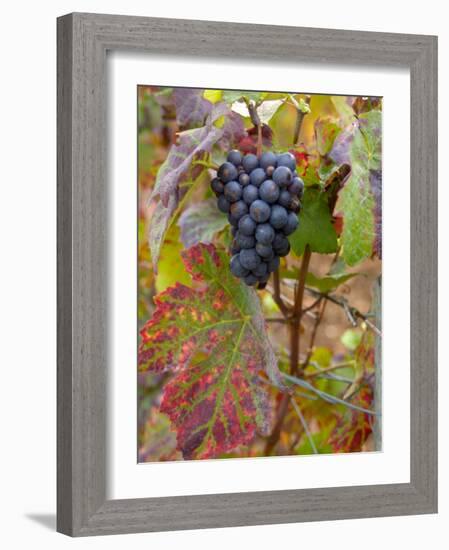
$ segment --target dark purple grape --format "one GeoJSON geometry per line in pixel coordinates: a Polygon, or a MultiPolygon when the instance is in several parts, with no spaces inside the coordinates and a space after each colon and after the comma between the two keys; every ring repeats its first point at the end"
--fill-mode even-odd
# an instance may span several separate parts
{"type": "Polygon", "coordinates": [[[256,268],[252,270],[253,275],[254,275],[259,278],[264,277],[268,272],[268,267],[266,263],[265,262],[261,262],[256,268]]]}
{"type": "Polygon", "coordinates": [[[253,170],[259,166],[259,162],[257,156],[252,153],[248,154],[243,157],[242,164],[245,170],[248,174],[253,170]]]}
{"type": "Polygon", "coordinates": [[[262,289],[265,288],[267,282],[268,282],[270,275],[270,274],[268,271],[267,274],[261,277],[259,277],[259,282],[258,289],[262,289]]]}
{"type": "Polygon", "coordinates": [[[273,240],[275,236],[275,232],[273,228],[270,224],[266,223],[261,223],[263,224],[258,224],[255,233],[255,235],[257,242],[265,245],[269,245],[273,240]]]}
{"type": "Polygon", "coordinates": [[[271,246],[272,245],[266,245],[259,242],[256,245],[256,250],[259,255],[266,260],[271,260],[274,256],[274,252],[271,246]]]}
{"type": "Polygon", "coordinates": [[[245,284],[246,284],[249,286],[254,286],[257,282],[258,284],[258,278],[251,273],[245,277],[244,280],[245,284]]]}
{"type": "Polygon", "coordinates": [[[290,250],[290,244],[287,238],[281,233],[277,233],[273,241],[272,246],[275,253],[279,256],[286,256],[290,250]]]}
{"type": "Polygon", "coordinates": [[[244,215],[239,221],[238,228],[241,234],[245,235],[250,236],[254,235],[256,228],[257,224],[256,223],[250,216],[251,215],[244,215]]]}
{"type": "Polygon", "coordinates": [[[230,204],[229,202],[224,195],[220,195],[218,198],[217,202],[217,206],[220,211],[224,213],[228,213],[230,209],[230,204]]]}
{"type": "Polygon", "coordinates": [[[249,249],[244,249],[239,253],[239,257],[241,265],[245,268],[251,270],[256,269],[259,264],[261,263],[261,259],[254,247],[249,249]]]}
{"type": "Polygon", "coordinates": [[[273,205],[271,210],[270,223],[274,229],[280,229],[286,224],[288,219],[288,215],[287,211],[283,206],[277,205],[273,205]]]}
{"type": "Polygon", "coordinates": [[[250,185],[247,186],[243,188],[243,200],[244,200],[246,204],[251,205],[254,201],[258,199],[259,195],[259,193],[258,188],[250,184],[250,185]]]}
{"type": "Polygon", "coordinates": [[[239,254],[233,255],[230,261],[230,269],[233,275],[240,278],[246,277],[249,273],[249,270],[248,270],[241,265],[239,257],[239,254]]]}
{"type": "Polygon", "coordinates": [[[300,198],[303,194],[304,188],[304,183],[302,179],[298,177],[294,177],[292,182],[288,188],[288,190],[291,194],[296,196],[300,198]]]}
{"type": "Polygon", "coordinates": [[[242,172],[239,176],[239,182],[242,186],[246,186],[250,183],[250,179],[249,175],[244,172],[242,172]]]}
{"type": "Polygon", "coordinates": [[[237,245],[242,249],[253,249],[255,246],[256,242],[254,236],[249,236],[242,234],[238,232],[235,239],[237,245]]]}
{"type": "Polygon", "coordinates": [[[269,273],[271,273],[275,271],[279,268],[280,262],[280,260],[278,256],[274,256],[267,264],[269,273]]]}
{"type": "Polygon", "coordinates": [[[224,162],[219,168],[217,174],[220,180],[224,183],[229,182],[238,178],[238,174],[237,168],[233,164],[229,162],[224,162]]]}
{"type": "Polygon", "coordinates": [[[272,180],[267,180],[262,183],[259,189],[259,194],[261,199],[270,204],[275,203],[278,199],[280,193],[278,185],[272,180]]]}
{"type": "Polygon", "coordinates": [[[295,231],[299,224],[298,218],[296,214],[294,212],[290,212],[288,216],[288,220],[286,224],[282,229],[283,232],[286,236],[291,234],[295,231]]]}
{"type": "Polygon", "coordinates": [[[239,218],[235,217],[229,212],[227,216],[229,222],[233,227],[237,227],[239,220],[239,218]]]}
{"type": "Polygon", "coordinates": [[[296,167],[296,160],[293,154],[292,154],[288,152],[280,154],[279,154],[277,158],[277,165],[278,167],[283,166],[288,167],[292,172],[295,171],[296,167]]]}
{"type": "Polygon", "coordinates": [[[242,160],[243,158],[241,153],[237,150],[232,150],[228,153],[227,158],[227,160],[235,166],[237,167],[242,164],[242,160]]]}
{"type": "Polygon", "coordinates": [[[265,171],[261,168],[256,168],[251,172],[250,176],[250,180],[251,184],[257,187],[259,187],[266,178],[266,176],[265,171]]]}
{"type": "Polygon", "coordinates": [[[231,234],[234,238],[237,232],[237,228],[235,226],[231,226],[231,234]]]}
{"type": "Polygon", "coordinates": [[[273,181],[281,187],[286,187],[291,183],[292,179],[292,174],[289,168],[285,166],[278,166],[274,171],[272,177],[273,181]]]}
{"type": "Polygon", "coordinates": [[[271,166],[275,168],[277,164],[277,157],[275,153],[271,152],[266,152],[261,155],[259,163],[261,167],[265,170],[269,167],[271,166]]]}
{"type": "Polygon", "coordinates": [[[270,218],[271,210],[270,206],[265,202],[259,199],[253,202],[250,207],[250,214],[253,219],[258,223],[262,223],[266,221],[270,218]]]}
{"type": "Polygon", "coordinates": [[[224,189],[224,185],[223,184],[220,180],[219,178],[214,178],[211,182],[211,188],[216,195],[218,196],[223,193],[224,189]]]}
{"type": "Polygon", "coordinates": [[[228,182],[224,187],[224,195],[229,202],[235,202],[239,200],[242,196],[243,192],[241,185],[236,181],[232,181],[228,182]]]}
{"type": "Polygon", "coordinates": [[[235,219],[239,220],[248,213],[248,207],[246,203],[242,200],[240,200],[230,205],[230,214],[232,215],[233,219],[235,219]]]}
{"type": "Polygon", "coordinates": [[[279,195],[278,201],[277,201],[279,205],[283,206],[285,208],[289,208],[290,202],[292,198],[291,194],[286,190],[282,190],[279,195]]]}

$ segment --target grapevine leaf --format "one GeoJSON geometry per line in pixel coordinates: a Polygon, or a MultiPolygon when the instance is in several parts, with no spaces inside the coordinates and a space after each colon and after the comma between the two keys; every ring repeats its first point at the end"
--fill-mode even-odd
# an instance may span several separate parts
{"type": "Polygon", "coordinates": [[[213,107],[212,103],[203,97],[204,90],[191,88],[176,88],[173,93],[173,97],[176,110],[176,119],[179,126],[184,127],[196,127],[204,124],[206,118],[211,112],[213,107]]]}
{"type": "Polygon", "coordinates": [[[181,254],[183,247],[180,237],[180,231],[178,226],[173,224],[167,232],[165,238],[164,243],[161,249],[158,264],[158,268],[155,283],[156,292],[161,292],[173,284],[177,282],[188,284],[190,280],[189,276],[182,261],[181,254]]]}
{"type": "Polygon", "coordinates": [[[371,256],[375,247],[376,240],[380,239],[380,220],[375,218],[375,210],[376,204],[374,194],[380,197],[380,178],[372,175],[373,171],[379,172],[381,168],[381,111],[370,111],[359,116],[358,128],[355,132],[349,151],[352,171],[350,176],[339,196],[335,209],[343,214],[343,230],[341,235],[342,251],[343,258],[348,265],[354,265],[371,256]]]}
{"type": "Polygon", "coordinates": [[[229,258],[224,251],[216,249],[213,245],[201,243],[184,251],[183,258],[187,269],[196,284],[194,288],[177,284],[155,297],[156,311],[140,332],[142,338],[139,350],[139,369],[154,372],[172,372],[173,376],[164,388],[161,411],[167,414],[177,431],[177,443],[185,459],[214,457],[250,442],[258,431],[263,434],[269,433],[272,421],[272,405],[264,385],[260,382],[260,373],[265,372],[273,383],[284,389],[274,354],[267,336],[262,312],[256,292],[232,276],[228,267],[229,258]]]}
{"type": "Polygon", "coordinates": [[[200,242],[206,243],[211,242],[215,234],[227,226],[228,221],[226,216],[217,211],[216,199],[210,199],[202,202],[193,204],[186,209],[181,215],[179,219],[178,224],[181,229],[181,239],[186,249],[200,242]]]}
{"type": "Polygon", "coordinates": [[[221,100],[222,98],[222,90],[216,89],[206,89],[205,91],[204,89],[203,97],[207,100],[214,104],[221,100]]]}
{"type": "MultiPolygon", "coordinates": [[[[158,172],[151,200],[160,199],[156,206],[150,222],[149,241],[154,268],[156,269],[161,246],[167,229],[181,199],[179,185],[187,176],[195,159],[210,151],[215,144],[220,141],[227,145],[241,137],[244,133],[243,124],[238,115],[234,115],[224,103],[220,102],[214,105],[206,120],[206,126],[189,130],[180,133],[178,143],[172,146],[165,161],[161,166],[158,172]],[[224,123],[217,126],[215,123],[224,117],[224,123]]],[[[192,176],[199,175],[193,172],[192,176]]]]}
{"type": "Polygon", "coordinates": [[[312,252],[325,253],[331,253],[336,251],[337,247],[337,236],[332,223],[326,195],[317,189],[308,188],[305,193],[299,218],[300,223],[297,229],[290,239],[292,249],[296,255],[301,256],[304,252],[306,245],[309,245],[312,252]]]}
{"type": "Polygon", "coordinates": [[[330,158],[335,161],[336,164],[346,164],[350,163],[350,148],[354,138],[354,136],[359,127],[359,123],[355,120],[350,123],[345,129],[341,131],[334,141],[332,149],[329,154],[330,158]]]}
{"type": "MultiPolygon", "coordinates": [[[[341,416],[329,440],[329,444],[332,446],[333,452],[358,452],[364,450],[363,446],[372,432],[372,427],[370,415],[354,410],[352,410],[341,416]]],[[[370,409],[373,401],[373,393],[370,386],[364,386],[357,394],[353,400],[353,404],[366,409],[370,409]]]]}
{"type": "Polygon", "coordinates": [[[314,125],[317,149],[320,155],[324,156],[330,152],[335,140],[341,131],[340,126],[330,117],[321,117],[316,120],[314,125]]]}

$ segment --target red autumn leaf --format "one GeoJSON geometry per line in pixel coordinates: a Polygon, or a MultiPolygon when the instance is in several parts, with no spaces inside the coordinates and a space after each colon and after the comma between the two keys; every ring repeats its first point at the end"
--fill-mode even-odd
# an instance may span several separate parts
{"type": "Polygon", "coordinates": [[[201,243],[183,252],[183,259],[188,271],[196,283],[194,288],[178,284],[165,290],[155,298],[156,310],[141,332],[142,341],[139,350],[139,369],[155,372],[172,372],[173,376],[164,387],[161,408],[169,417],[177,432],[177,444],[185,459],[213,457],[252,441],[257,431],[262,434],[269,433],[272,421],[272,404],[261,380],[260,372],[265,372],[273,382],[282,387],[275,357],[267,336],[258,298],[254,290],[247,287],[230,274],[228,254],[212,246],[201,243]]]}

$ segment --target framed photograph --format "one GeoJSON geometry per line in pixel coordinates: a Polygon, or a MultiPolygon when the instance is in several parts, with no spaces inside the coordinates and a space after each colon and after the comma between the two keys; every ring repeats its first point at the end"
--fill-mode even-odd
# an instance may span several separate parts
{"type": "Polygon", "coordinates": [[[437,511],[437,37],[71,13],[58,21],[58,532],[78,536],[430,513],[437,511]]]}

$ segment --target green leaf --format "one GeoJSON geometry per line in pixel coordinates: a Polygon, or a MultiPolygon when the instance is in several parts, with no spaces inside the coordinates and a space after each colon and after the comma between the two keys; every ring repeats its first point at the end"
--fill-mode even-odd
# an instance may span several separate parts
{"type": "Polygon", "coordinates": [[[352,266],[371,256],[376,240],[376,228],[379,235],[379,219],[375,220],[375,212],[376,204],[371,185],[370,176],[374,171],[381,170],[381,111],[372,111],[360,115],[358,128],[354,135],[350,148],[351,174],[339,196],[335,209],[343,214],[343,230],[341,235],[342,255],[346,263],[352,266]]]}
{"type": "Polygon", "coordinates": [[[302,209],[299,218],[299,225],[297,229],[290,239],[292,249],[297,256],[301,256],[304,252],[306,245],[309,245],[312,252],[325,253],[334,253],[337,249],[337,236],[332,223],[326,195],[318,189],[307,188],[305,192],[302,204],[302,209]]]}
{"type": "Polygon", "coordinates": [[[183,247],[179,237],[180,231],[176,225],[172,225],[165,238],[161,251],[158,264],[158,269],[155,284],[157,292],[161,292],[177,282],[184,284],[188,284],[191,279],[185,268],[181,255],[183,247]]]}
{"type": "Polygon", "coordinates": [[[317,149],[320,155],[327,155],[331,150],[335,140],[341,131],[341,129],[337,122],[331,117],[321,117],[316,120],[314,125],[317,149]]]}
{"type": "Polygon", "coordinates": [[[207,243],[211,242],[216,233],[224,229],[228,224],[227,217],[218,210],[216,203],[216,199],[213,198],[205,201],[193,204],[186,209],[181,215],[177,223],[181,229],[181,240],[185,247],[188,248],[200,242],[207,243]]]}
{"type": "Polygon", "coordinates": [[[257,293],[232,275],[229,269],[229,255],[213,246],[201,243],[183,252],[185,265],[198,287],[177,284],[155,297],[156,311],[140,332],[142,338],[139,350],[139,370],[157,373],[170,372],[174,375],[164,387],[160,411],[167,414],[177,431],[178,448],[186,459],[215,457],[252,441],[257,432],[268,435],[272,426],[273,407],[265,385],[260,379],[260,372],[265,371],[272,382],[284,389],[274,353],[269,342],[257,293]]]}
{"type": "Polygon", "coordinates": [[[357,273],[344,274],[328,275],[321,278],[316,276],[312,273],[308,271],[306,278],[306,284],[317,289],[323,293],[327,293],[333,290],[353,277],[357,275],[357,273]]]}

